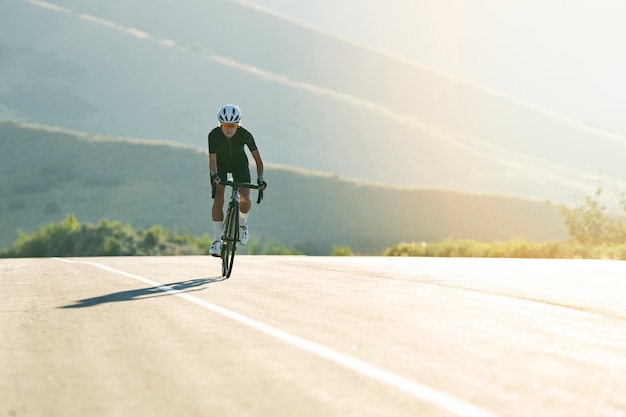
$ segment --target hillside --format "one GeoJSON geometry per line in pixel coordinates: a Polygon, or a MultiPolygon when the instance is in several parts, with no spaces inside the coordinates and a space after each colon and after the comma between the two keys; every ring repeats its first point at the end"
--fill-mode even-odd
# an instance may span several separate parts
{"type": "MultiPolygon", "coordinates": [[[[172,229],[200,235],[211,231],[207,156],[204,150],[187,145],[92,135],[13,122],[1,122],[0,130],[0,246],[8,246],[17,236],[17,228],[29,233],[42,224],[60,220],[68,213],[73,213],[82,221],[96,222],[102,219],[119,220],[139,228],[160,224],[172,229]]],[[[532,200],[427,189],[408,189],[353,180],[304,170],[269,164],[265,173],[269,186],[262,204],[253,206],[250,225],[253,239],[272,239],[297,248],[307,254],[329,254],[333,246],[349,245],[357,253],[374,254],[393,244],[405,241],[437,241],[448,237],[473,239],[485,241],[521,238],[538,241],[566,238],[566,234],[559,208],[532,200]]]]}
{"type": "Polygon", "coordinates": [[[0,117],[116,136],[164,139],[204,148],[208,130],[213,126],[216,108],[227,102],[238,102],[244,111],[244,122],[256,135],[266,161],[349,177],[382,182],[393,177],[396,183],[415,187],[444,188],[486,193],[503,193],[564,201],[592,189],[600,174],[610,183],[622,184],[626,169],[621,160],[626,140],[621,136],[493,90],[463,82],[432,69],[388,56],[252,7],[241,1],[211,0],[184,0],[155,3],[147,0],[109,1],[58,0],[54,1],[4,2],[0,7],[0,117]]]}

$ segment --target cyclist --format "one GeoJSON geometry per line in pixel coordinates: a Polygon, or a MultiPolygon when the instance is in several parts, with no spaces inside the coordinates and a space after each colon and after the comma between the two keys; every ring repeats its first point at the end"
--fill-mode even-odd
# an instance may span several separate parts
{"type": "MultiPolygon", "coordinates": [[[[242,114],[237,105],[227,104],[220,108],[217,115],[220,126],[213,129],[208,136],[209,160],[209,168],[213,187],[216,187],[212,210],[214,241],[209,251],[212,256],[220,257],[222,227],[224,216],[224,202],[225,186],[220,184],[221,179],[227,180],[227,174],[231,173],[235,182],[250,182],[251,178],[248,158],[243,147],[247,146],[256,164],[257,176],[257,182],[261,190],[266,188],[267,184],[263,178],[264,166],[258,149],[251,133],[240,125],[242,114]]],[[[239,190],[240,200],[240,242],[243,246],[248,242],[249,238],[247,219],[252,204],[250,198],[250,189],[243,188],[239,190]]]]}

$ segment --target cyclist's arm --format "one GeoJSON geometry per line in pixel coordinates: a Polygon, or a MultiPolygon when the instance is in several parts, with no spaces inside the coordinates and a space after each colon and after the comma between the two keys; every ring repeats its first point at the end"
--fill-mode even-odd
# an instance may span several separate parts
{"type": "Polygon", "coordinates": [[[217,173],[217,161],[216,154],[212,153],[209,153],[209,165],[210,175],[213,175],[217,173]]]}
{"type": "Polygon", "coordinates": [[[258,150],[259,149],[255,149],[257,150],[251,151],[251,155],[252,155],[255,161],[257,173],[258,178],[263,178],[264,168],[262,159],[258,150]]]}
{"type": "Polygon", "coordinates": [[[217,174],[218,170],[217,169],[217,158],[215,153],[209,153],[209,165],[210,177],[213,178],[213,175],[217,174]]]}

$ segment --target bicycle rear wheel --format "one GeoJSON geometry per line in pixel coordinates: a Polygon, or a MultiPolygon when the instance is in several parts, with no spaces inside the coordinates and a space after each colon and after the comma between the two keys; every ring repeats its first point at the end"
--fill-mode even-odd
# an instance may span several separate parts
{"type": "Polygon", "coordinates": [[[224,232],[221,256],[222,260],[222,277],[229,278],[231,274],[234,262],[234,258],[236,249],[238,222],[238,214],[232,206],[229,206],[224,224],[224,232]]]}

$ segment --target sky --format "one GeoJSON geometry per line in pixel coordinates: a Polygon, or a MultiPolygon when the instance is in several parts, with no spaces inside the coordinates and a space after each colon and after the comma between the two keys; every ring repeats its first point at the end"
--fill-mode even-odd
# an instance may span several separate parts
{"type": "Polygon", "coordinates": [[[502,92],[559,114],[626,136],[626,27],[623,23],[626,16],[626,0],[340,0],[232,0],[242,3],[254,4],[308,23],[322,30],[447,73],[460,79],[502,92]]]}

